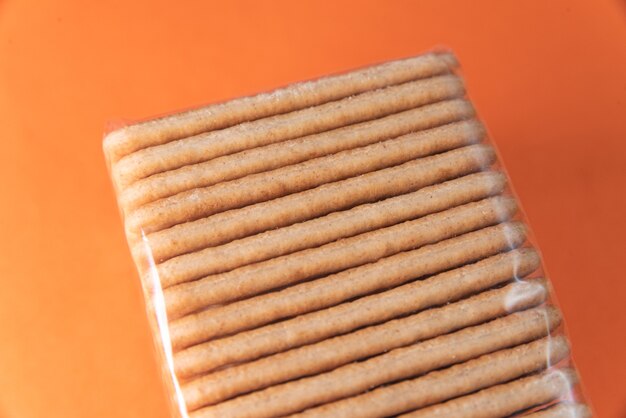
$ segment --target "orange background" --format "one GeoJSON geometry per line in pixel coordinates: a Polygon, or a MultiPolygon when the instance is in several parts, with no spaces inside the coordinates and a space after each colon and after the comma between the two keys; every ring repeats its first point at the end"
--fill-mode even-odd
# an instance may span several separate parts
{"type": "Polygon", "coordinates": [[[575,356],[588,393],[600,417],[626,417],[626,277],[622,266],[626,256],[626,7],[615,0],[440,1],[332,1],[218,2],[126,1],[97,2],[0,0],[0,137],[2,141],[0,172],[0,415],[6,418],[167,417],[166,406],[152,350],[138,282],[128,253],[100,147],[106,122],[119,117],[140,118],[258,91],[294,81],[389,59],[412,55],[438,45],[452,47],[461,59],[470,95],[497,142],[542,249],[571,333],[575,356]]]}

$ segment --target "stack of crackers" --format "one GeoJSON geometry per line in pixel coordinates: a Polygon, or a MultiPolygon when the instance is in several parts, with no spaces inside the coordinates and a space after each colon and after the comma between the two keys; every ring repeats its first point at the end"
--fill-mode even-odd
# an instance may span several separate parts
{"type": "Polygon", "coordinates": [[[124,218],[127,237],[144,286],[151,315],[183,414],[192,418],[225,417],[504,417],[519,413],[531,417],[589,417],[589,409],[576,401],[576,375],[569,362],[569,346],[561,330],[561,314],[549,301],[549,285],[541,275],[539,254],[527,243],[527,233],[495,153],[465,96],[463,81],[454,73],[458,63],[450,53],[436,52],[303,83],[122,128],[106,135],[104,148],[124,218]]]}

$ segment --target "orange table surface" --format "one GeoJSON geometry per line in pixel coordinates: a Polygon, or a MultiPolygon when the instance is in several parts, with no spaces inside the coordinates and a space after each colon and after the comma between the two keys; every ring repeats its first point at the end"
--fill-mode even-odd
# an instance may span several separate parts
{"type": "Polygon", "coordinates": [[[626,222],[626,12],[623,2],[604,0],[447,1],[437,0],[403,1],[108,1],[104,2],[0,0],[0,137],[5,148],[0,154],[0,416],[5,418],[168,417],[166,403],[155,361],[138,281],[128,251],[101,149],[101,138],[107,122],[121,118],[141,118],[263,90],[295,81],[385,60],[413,55],[435,46],[450,46],[461,60],[471,98],[497,142],[540,245],[567,322],[584,387],[600,418],[626,417],[626,222]]]}

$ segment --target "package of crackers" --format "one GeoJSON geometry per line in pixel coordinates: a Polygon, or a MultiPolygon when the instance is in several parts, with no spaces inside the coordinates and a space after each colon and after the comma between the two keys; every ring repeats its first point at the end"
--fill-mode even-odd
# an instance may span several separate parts
{"type": "Polygon", "coordinates": [[[105,135],[103,146],[131,251],[145,295],[147,311],[175,418],[342,417],[591,417],[570,354],[571,348],[538,251],[496,149],[468,98],[455,56],[447,51],[437,51],[278,88],[274,90],[124,126],[105,135]]]}

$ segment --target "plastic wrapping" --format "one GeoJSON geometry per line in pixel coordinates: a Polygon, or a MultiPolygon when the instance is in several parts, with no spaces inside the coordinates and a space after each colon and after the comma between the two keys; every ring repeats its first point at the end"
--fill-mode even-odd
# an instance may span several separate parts
{"type": "Polygon", "coordinates": [[[128,242],[142,281],[149,316],[175,415],[194,418],[217,417],[337,416],[364,417],[504,417],[516,414],[535,417],[591,417],[581,395],[561,317],[526,222],[495,149],[467,99],[454,56],[447,52],[433,52],[194,110],[124,127],[105,136],[104,149],[124,220],[128,242]]]}

